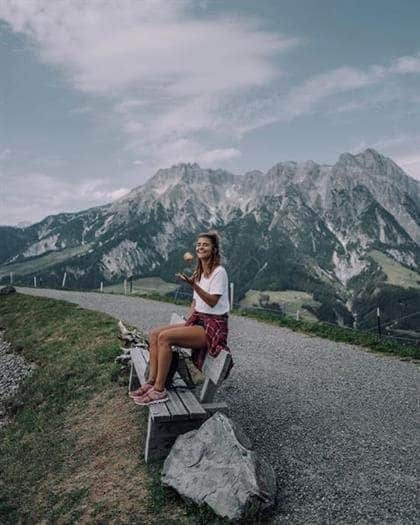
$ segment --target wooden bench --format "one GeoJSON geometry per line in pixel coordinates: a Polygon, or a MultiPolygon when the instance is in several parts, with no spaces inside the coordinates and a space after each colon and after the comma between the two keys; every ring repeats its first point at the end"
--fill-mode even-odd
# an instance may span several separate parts
{"type": "MultiPolygon", "coordinates": [[[[199,427],[209,417],[218,410],[227,411],[227,406],[225,402],[214,403],[213,399],[218,387],[224,380],[231,366],[232,359],[229,352],[222,350],[216,358],[207,355],[203,367],[204,382],[198,399],[177,372],[174,377],[172,388],[168,390],[169,402],[149,406],[148,426],[145,450],[145,459],[146,463],[151,460],[164,458],[179,435],[199,427]]],[[[147,380],[146,374],[148,366],[149,352],[143,348],[132,348],[131,353],[131,366],[129,386],[129,391],[135,390],[147,380]]],[[[184,319],[176,314],[172,314],[171,324],[183,323],[184,319]]],[[[181,351],[191,353],[190,349],[180,349],[181,351]]]]}

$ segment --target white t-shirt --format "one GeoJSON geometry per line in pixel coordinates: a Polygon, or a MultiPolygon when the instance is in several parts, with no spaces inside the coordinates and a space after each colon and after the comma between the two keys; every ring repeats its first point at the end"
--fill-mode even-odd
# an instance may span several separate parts
{"type": "Polygon", "coordinates": [[[228,278],[227,273],[224,267],[218,266],[207,279],[203,274],[198,284],[206,292],[213,295],[220,295],[218,302],[214,307],[210,307],[206,302],[202,300],[194,289],[193,298],[195,301],[195,311],[203,313],[217,315],[223,315],[229,311],[229,295],[228,278]]]}

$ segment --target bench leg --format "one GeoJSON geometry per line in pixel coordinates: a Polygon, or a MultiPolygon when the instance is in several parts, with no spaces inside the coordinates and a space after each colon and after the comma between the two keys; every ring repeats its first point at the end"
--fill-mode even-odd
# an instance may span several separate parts
{"type": "Polygon", "coordinates": [[[138,378],[133,364],[131,364],[129,380],[128,392],[130,393],[131,391],[135,390],[140,387],[140,383],[138,378]]]}
{"type": "Polygon", "coordinates": [[[145,462],[147,463],[152,460],[161,459],[166,458],[176,439],[179,435],[198,428],[200,427],[204,420],[204,419],[189,420],[158,422],[154,421],[149,412],[147,435],[145,447],[145,462]]]}
{"type": "Polygon", "coordinates": [[[194,388],[195,384],[191,376],[191,374],[186,363],[186,361],[183,357],[179,359],[178,368],[178,372],[181,377],[185,382],[190,389],[194,388]]]}

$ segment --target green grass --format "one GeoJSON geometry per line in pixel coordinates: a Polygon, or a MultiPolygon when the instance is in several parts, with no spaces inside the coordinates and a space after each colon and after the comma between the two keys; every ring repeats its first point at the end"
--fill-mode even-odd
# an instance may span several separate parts
{"type": "Polygon", "coordinates": [[[69,414],[80,409],[92,396],[108,387],[117,373],[112,359],[118,354],[115,321],[111,318],[90,313],[63,302],[34,298],[16,295],[0,299],[0,317],[2,325],[6,327],[8,340],[12,341],[14,347],[19,347],[26,360],[37,365],[31,376],[23,385],[18,401],[11,402],[9,410],[16,410],[16,416],[12,424],[3,431],[0,458],[2,505],[0,509],[0,523],[16,523],[21,519],[26,522],[36,521],[36,517],[54,520],[63,512],[78,509],[86,497],[87,487],[82,486],[66,493],[56,502],[52,493],[36,510],[30,503],[46,474],[59,477],[66,471],[65,461],[68,451],[76,448],[77,435],[66,431],[66,424],[69,414]]]}
{"type": "MultiPolygon", "coordinates": [[[[151,293],[159,295],[164,295],[168,293],[173,292],[180,286],[173,283],[169,283],[158,277],[149,277],[145,278],[134,279],[132,282],[132,291],[130,295],[141,295],[151,293]]],[[[115,293],[124,294],[124,282],[104,287],[104,292],[109,293],[115,293]]],[[[130,291],[130,282],[127,282],[127,287],[130,291]]]]}
{"type": "Polygon", "coordinates": [[[313,299],[313,295],[305,292],[294,290],[275,291],[267,290],[262,291],[258,290],[249,290],[240,302],[240,307],[244,309],[262,306],[261,301],[265,296],[268,297],[268,301],[273,304],[284,305],[285,313],[290,316],[296,316],[297,311],[299,311],[301,319],[309,321],[317,321],[317,317],[303,307],[306,305],[310,305],[317,309],[321,304],[313,299]]]}
{"type": "Polygon", "coordinates": [[[106,315],[85,310],[65,302],[16,294],[0,297],[0,325],[14,349],[35,365],[35,369],[22,385],[18,397],[8,402],[8,409],[13,421],[0,430],[0,524],[5,525],[19,523],[156,523],[167,524],[166,516],[173,515],[173,523],[187,524],[184,503],[165,489],[162,502],[148,488],[152,474],[142,460],[147,421],[147,410],[140,410],[127,398],[127,378],[114,363],[115,356],[119,354],[116,320],[106,315]],[[150,507],[158,508],[157,514],[151,519],[150,507]]]}
{"type": "Polygon", "coordinates": [[[306,321],[299,321],[286,317],[282,317],[274,313],[261,310],[248,310],[233,310],[235,314],[256,319],[276,325],[286,327],[295,331],[314,335],[335,341],[359,345],[369,348],[375,351],[412,359],[420,360],[420,346],[405,346],[379,338],[376,335],[344,327],[318,322],[314,323],[306,321]]]}
{"type": "Polygon", "coordinates": [[[420,288],[420,277],[418,273],[403,266],[390,257],[376,250],[373,250],[368,253],[382,268],[387,277],[386,282],[391,285],[398,286],[408,289],[409,288],[420,288]]]}
{"type": "Polygon", "coordinates": [[[39,257],[27,261],[9,264],[9,265],[0,267],[0,279],[8,275],[12,272],[16,276],[22,276],[30,274],[34,274],[39,271],[57,264],[77,255],[82,255],[88,252],[91,247],[90,244],[80,246],[67,248],[59,251],[53,251],[39,257]]]}

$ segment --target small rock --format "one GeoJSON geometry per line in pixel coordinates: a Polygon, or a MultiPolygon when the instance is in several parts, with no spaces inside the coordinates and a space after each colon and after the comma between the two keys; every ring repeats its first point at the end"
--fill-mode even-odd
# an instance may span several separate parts
{"type": "Polygon", "coordinates": [[[9,295],[15,293],[16,293],[16,289],[12,286],[11,285],[7,285],[0,289],[0,295],[9,295]]]}
{"type": "Polygon", "coordinates": [[[191,501],[199,505],[207,504],[218,515],[235,521],[240,519],[253,517],[274,505],[276,490],[276,480],[273,468],[253,451],[251,443],[239,427],[232,422],[226,415],[218,412],[209,419],[197,430],[192,431],[178,437],[164,464],[162,476],[163,485],[173,488],[187,501],[191,501]]]}

